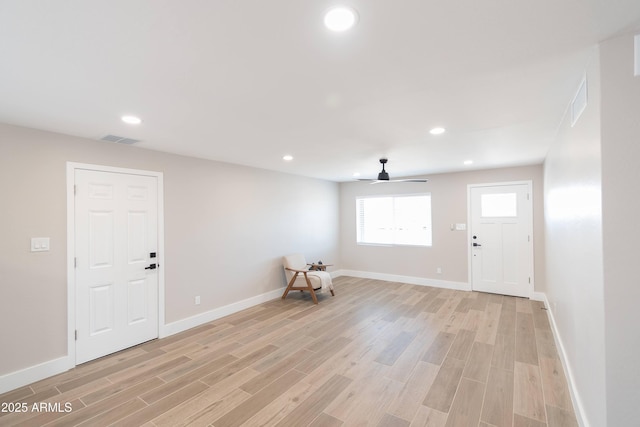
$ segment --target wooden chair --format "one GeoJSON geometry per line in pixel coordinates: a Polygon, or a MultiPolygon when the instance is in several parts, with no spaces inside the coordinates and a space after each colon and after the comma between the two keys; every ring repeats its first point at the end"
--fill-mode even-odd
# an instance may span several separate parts
{"type": "Polygon", "coordinates": [[[283,265],[287,276],[289,280],[288,285],[283,294],[281,299],[285,299],[289,291],[294,290],[305,291],[309,291],[315,304],[318,303],[316,291],[322,291],[329,289],[332,296],[335,296],[330,274],[325,271],[327,264],[307,264],[303,254],[294,254],[283,257],[283,265]],[[312,270],[307,269],[310,265],[312,270]]]}

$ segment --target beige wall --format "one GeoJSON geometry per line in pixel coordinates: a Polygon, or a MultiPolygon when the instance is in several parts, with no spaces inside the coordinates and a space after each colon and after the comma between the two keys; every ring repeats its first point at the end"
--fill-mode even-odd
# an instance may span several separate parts
{"type": "Polygon", "coordinates": [[[344,269],[414,277],[424,279],[462,283],[468,283],[468,251],[466,231],[450,231],[450,223],[467,223],[467,185],[472,184],[533,180],[535,283],[535,291],[544,291],[543,187],[542,172],[542,165],[533,166],[430,175],[428,183],[392,183],[381,185],[372,185],[362,182],[340,183],[340,241],[342,266],[344,269]],[[433,247],[387,247],[356,244],[356,211],[355,200],[356,196],[413,193],[427,192],[431,193],[432,205],[433,247]],[[442,275],[435,272],[438,267],[442,268],[442,275]]]}
{"type": "Polygon", "coordinates": [[[640,368],[638,364],[640,353],[640,312],[640,277],[638,265],[640,261],[640,192],[638,188],[640,177],[640,77],[633,77],[633,36],[629,35],[607,41],[601,45],[602,100],[602,169],[605,331],[606,357],[607,426],[638,425],[638,405],[640,401],[640,368]]]}
{"type": "Polygon", "coordinates": [[[338,262],[338,184],[263,170],[185,157],[0,124],[0,260],[0,375],[61,357],[67,353],[66,202],[66,161],[158,171],[164,173],[166,322],[170,323],[276,289],[284,284],[281,255],[302,251],[308,258],[338,262]],[[30,237],[51,237],[51,252],[30,253],[30,237]],[[194,306],[195,295],[201,295],[202,305],[194,306]]]}
{"type": "MultiPolygon", "coordinates": [[[[605,367],[602,250],[600,115],[600,82],[598,49],[594,48],[592,59],[586,69],[588,85],[588,104],[575,126],[571,127],[569,112],[565,118],[544,163],[545,189],[545,228],[546,238],[547,296],[576,388],[578,401],[591,426],[606,426],[605,367]]],[[[576,91],[580,82],[576,80],[576,91]]]]}

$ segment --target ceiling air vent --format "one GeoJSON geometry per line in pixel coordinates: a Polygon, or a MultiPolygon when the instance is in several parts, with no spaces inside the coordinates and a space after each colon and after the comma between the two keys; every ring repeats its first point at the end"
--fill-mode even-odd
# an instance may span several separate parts
{"type": "Polygon", "coordinates": [[[129,138],[119,136],[111,135],[107,135],[100,139],[102,141],[113,142],[121,144],[131,145],[141,141],[129,138]]]}

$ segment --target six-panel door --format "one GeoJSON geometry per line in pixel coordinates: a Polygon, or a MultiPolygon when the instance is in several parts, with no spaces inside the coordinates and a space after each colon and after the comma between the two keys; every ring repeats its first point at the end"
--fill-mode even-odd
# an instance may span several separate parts
{"type": "Polygon", "coordinates": [[[75,197],[76,297],[76,363],[79,364],[155,338],[158,334],[158,269],[148,268],[158,260],[150,255],[158,251],[158,234],[157,177],[77,169],[75,173],[76,193],[75,197]]]}

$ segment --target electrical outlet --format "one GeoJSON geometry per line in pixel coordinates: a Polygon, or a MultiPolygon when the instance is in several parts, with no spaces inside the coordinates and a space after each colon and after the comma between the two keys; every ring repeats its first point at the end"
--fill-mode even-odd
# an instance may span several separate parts
{"type": "Polygon", "coordinates": [[[200,296],[196,296],[195,299],[195,305],[200,305],[201,301],[201,300],[200,296]]]}
{"type": "Polygon", "coordinates": [[[441,267],[437,267],[437,271],[436,269],[437,274],[442,274],[442,269],[441,267]]]}

